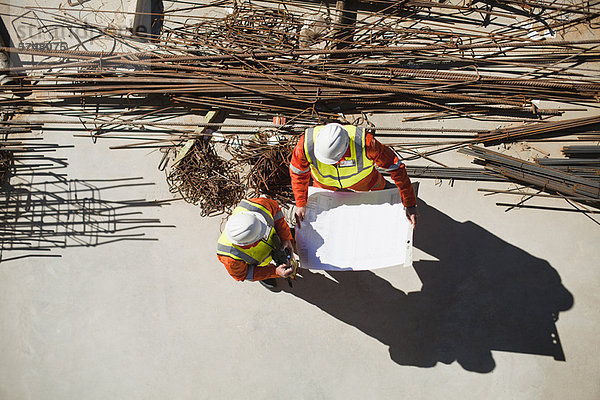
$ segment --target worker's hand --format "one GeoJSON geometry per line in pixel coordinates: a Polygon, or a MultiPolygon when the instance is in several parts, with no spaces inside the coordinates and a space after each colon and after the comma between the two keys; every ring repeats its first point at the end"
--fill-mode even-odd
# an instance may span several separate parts
{"type": "Polygon", "coordinates": [[[277,275],[283,278],[286,278],[292,275],[293,271],[293,267],[288,264],[282,264],[278,266],[277,265],[276,271],[277,275]]]}
{"type": "Polygon", "coordinates": [[[406,215],[413,227],[413,229],[416,227],[418,214],[416,205],[411,207],[407,207],[406,210],[406,215]]]}
{"type": "Polygon", "coordinates": [[[294,252],[293,244],[292,244],[291,240],[284,240],[282,243],[281,250],[285,252],[285,249],[289,249],[290,250],[290,254],[293,254],[294,252]]]}
{"type": "Polygon", "coordinates": [[[296,207],[295,212],[295,218],[297,226],[300,230],[301,226],[301,222],[299,221],[303,221],[305,217],[306,213],[306,207],[296,207]]]}

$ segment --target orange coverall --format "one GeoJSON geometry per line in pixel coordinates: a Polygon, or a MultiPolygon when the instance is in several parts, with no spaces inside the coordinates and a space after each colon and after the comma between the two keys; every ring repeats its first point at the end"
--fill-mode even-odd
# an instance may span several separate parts
{"type": "MultiPolygon", "coordinates": [[[[392,150],[375,139],[372,134],[367,133],[365,139],[366,156],[378,166],[390,172],[391,178],[399,189],[404,207],[411,207],[416,205],[416,197],[410,180],[406,171],[405,165],[401,162],[392,150]]],[[[291,182],[297,208],[298,207],[305,207],[308,196],[308,188],[311,176],[309,168],[310,165],[306,157],[304,149],[304,142],[305,134],[300,139],[295,148],[292,155],[291,164],[300,171],[307,171],[299,174],[290,169],[291,182]]],[[[375,168],[369,175],[356,184],[349,187],[350,190],[358,191],[381,190],[385,188],[386,180],[375,168]]],[[[313,179],[314,186],[331,190],[339,190],[338,188],[325,185],[313,179]]],[[[350,148],[348,148],[343,158],[350,157],[350,148]]]]}
{"type": "MultiPolygon", "coordinates": [[[[246,262],[226,256],[216,255],[220,262],[223,263],[230,275],[237,281],[244,281],[247,275],[249,266],[246,262]]],[[[271,264],[261,267],[254,268],[254,281],[258,281],[271,278],[277,278],[278,276],[275,271],[276,267],[271,264]]],[[[276,232],[282,242],[287,240],[294,241],[289,227],[284,218],[281,217],[274,222],[276,232]]],[[[265,207],[274,217],[281,210],[276,201],[265,198],[252,198],[247,200],[265,207]]],[[[254,245],[244,246],[242,248],[248,248],[254,245]]]]}

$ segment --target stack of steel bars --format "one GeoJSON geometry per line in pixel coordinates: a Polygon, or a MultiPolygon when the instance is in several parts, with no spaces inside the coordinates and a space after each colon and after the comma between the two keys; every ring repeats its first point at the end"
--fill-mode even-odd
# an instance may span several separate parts
{"type": "Polygon", "coordinates": [[[600,181],[600,146],[596,145],[570,145],[562,147],[562,152],[568,158],[536,158],[535,162],[543,166],[549,167],[592,180],[600,181]]]}
{"type": "MultiPolygon", "coordinates": [[[[533,40],[528,36],[534,28],[526,28],[527,22],[541,31],[562,27],[559,16],[571,15],[561,23],[566,24],[582,14],[594,19],[597,11],[592,8],[582,12],[569,5],[548,4],[539,15],[519,13],[516,5],[453,7],[430,2],[399,3],[382,1],[376,10],[368,7],[342,10],[352,15],[350,33],[341,37],[338,32],[349,27],[330,17],[332,10],[308,2],[284,8],[231,1],[231,12],[216,17],[192,16],[181,22],[176,12],[165,15],[165,31],[153,50],[103,53],[86,51],[60,50],[2,49],[32,57],[34,61],[9,69],[14,79],[2,88],[11,95],[0,99],[1,105],[19,108],[34,105],[65,106],[93,98],[144,97],[160,114],[178,106],[190,109],[220,108],[239,115],[266,118],[279,114],[301,121],[314,122],[338,117],[339,113],[425,111],[432,117],[487,115],[532,117],[561,114],[561,110],[535,107],[534,100],[564,102],[593,101],[600,91],[600,81],[585,75],[583,64],[600,60],[599,39],[571,41],[557,40],[533,40]],[[478,13],[520,18],[518,23],[500,23],[498,18],[488,22],[489,32],[472,29],[481,26],[482,21],[466,18],[464,12],[471,15],[478,13]],[[433,12],[431,8],[446,11],[456,9],[454,13],[433,12]],[[543,22],[553,18],[556,25],[543,22]],[[321,29],[315,32],[317,21],[321,29]]],[[[68,24],[95,30],[100,29],[61,14],[59,19],[68,24]]],[[[119,40],[136,48],[132,37],[118,36],[119,40]]]]}
{"type": "Polygon", "coordinates": [[[600,128],[600,115],[565,120],[553,121],[546,121],[538,123],[520,125],[515,127],[499,129],[494,131],[479,134],[477,142],[485,144],[487,146],[503,143],[509,143],[525,139],[531,139],[571,135],[577,133],[583,132],[600,128]]]}
{"type": "Polygon", "coordinates": [[[586,178],[512,157],[493,151],[472,145],[458,151],[460,152],[475,157],[475,163],[483,165],[486,169],[504,176],[512,181],[531,186],[553,194],[559,194],[567,199],[580,202],[600,208],[600,180],[586,178]]]}
{"type": "MultiPolygon", "coordinates": [[[[586,110],[587,105],[598,101],[600,82],[593,63],[600,61],[600,39],[563,40],[554,36],[584,22],[594,22],[600,15],[597,5],[564,1],[482,0],[460,5],[419,0],[395,1],[247,1],[222,0],[178,8],[177,0],[166,6],[163,33],[147,47],[138,38],[82,17],[82,13],[105,17],[116,11],[90,9],[86,3],[76,10],[47,7],[12,8],[28,13],[33,10],[56,23],[53,27],[86,34],[114,45],[110,51],[89,51],[82,42],[64,49],[2,47],[1,51],[23,57],[20,63],[0,70],[11,77],[0,88],[0,107],[14,113],[66,115],[79,118],[93,137],[127,139],[136,142],[115,148],[175,148],[192,139],[194,148],[172,168],[168,178],[172,188],[189,201],[201,204],[205,216],[226,211],[247,192],[269,193],[283,201],[291,200],[289,186],[283,185],[290,148],[275,148],[255,140],[242,140],[231,161],[221,158],[210,144],[186,126],[172,126],[177,119],[190,114],[203,115],[208,110],[224,110],[233,118],[271,121],[275,115],[287,119],[285,134],[298,136],[306,126],[332,121],[360,124],[371,113],[412,113],[406,120],[461,118],[489,121],[536,119],[586,110]],[[268,175],[267,169],[282,172],[268,175]],[[241,174],[246,167],[251,175],[241,174]]],[[[437,163],[438,167],[412,167],[412,176],[476,180],[515,180],[517,167],[505,173],[492,169],[447,168],[432,157],[473,143],[494,144],[587,131],[598,127],[598,116],[555,122],[545,121],[471,135],[429,134],[439,142],[407,143],[400,130],[382,135],[399,137],[394,149],[408,154],[406,162],[420,158],[437,163]]],[[[526,176],[546,188],[544,178],[526,176]]]]}

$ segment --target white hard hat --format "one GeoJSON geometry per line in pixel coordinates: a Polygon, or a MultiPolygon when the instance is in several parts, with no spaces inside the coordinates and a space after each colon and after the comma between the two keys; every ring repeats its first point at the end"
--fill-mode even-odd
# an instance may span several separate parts
{"type": "Polygon", "coordinates": [[[316,135],[314,146],[314,152],[316,157],[320,162],[331,165],[337,163],[342,158],[346,151],[349,143],[349,137],[348,133],[344,127],[337,123],[331,123],[324,126],[316,135]]]}
{"type": "Polygon", "coordinates": [[[234,244],[241,246],[249,245],[256,242],[267,235],[269,228],[265,219],[262,215],[256,212],[248,211],[242,211],[231,216],[228,220],[225,227],[225,233],[228,239],[234,244]]]}

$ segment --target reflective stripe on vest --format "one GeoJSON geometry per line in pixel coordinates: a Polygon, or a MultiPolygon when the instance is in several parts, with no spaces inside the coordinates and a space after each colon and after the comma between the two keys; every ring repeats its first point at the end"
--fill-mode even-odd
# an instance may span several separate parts
{"type": "Polygon", "coordinates": [[[329,186],[340,188],[346,188],[354,185],[359,182],[370,174],[374,168],[374,162],[367,158],[365,144],[365,132],[363,128],[358,128],[352,125],[343,126],[348,132],[350,140],[350,147],[351,153],[350,158],[343,158],[344,161],[350,161],[352,165],[346,166],[324,164],[317,159],[314,152],[314,141],[323,126],[318,126],[305,130],[304,147],[305,155],[310,164],[311,171],[313,178],[322,184],[329,186]]]}
{"type": "Polygon", "coordinates": [[[232,243],[227,237],[224,232],[219,236],[217,247],[217,254],[230,257],[237,260],[243,261],[250,265],[247,279],[252,279],[253,273],[253,266],[266,266],[272,261],[271,251],[275,248],[281,247],[281,242],[274,228],[274,218],[267,209],[259,204],[253,203],[247,200],[242,200],[234,210],[232,214],[233,215],[243,211],[251,211],[260,213],[265,218],[270,229],[268,237],[265,241],[261,241],[253,247],[244,249],[239,246],[232,243]],[[252,276],[250,276],[250,270],[252,270],[252,276]]]}
{"type": "Polygon", "coordinates": [[[256,212],[262,215],[265,219],[267,223],[270,227],[274,227],[274,218],[266,208],[258,204],[252,202],[248,200],[242,200],[234,210],[232,215],[237,213],[235,212],[247,211],[251,211],[256,212]],[[240,207],[244,209],[238,210],[240,207]]]}

